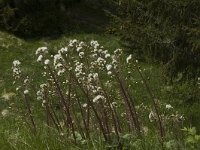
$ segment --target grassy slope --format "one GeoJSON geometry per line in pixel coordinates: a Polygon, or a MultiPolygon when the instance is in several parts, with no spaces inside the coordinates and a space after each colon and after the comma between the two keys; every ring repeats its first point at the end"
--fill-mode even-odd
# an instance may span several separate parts
{"type": "MultiPolygon", "coordinates": [[[[76,38],[80,40],[89,41],[93,39],[99,41],[99,43],[103,45],[111,51],[115,49],[120,47],[119,42],[119,38],[107,35],[93,34],[72,34],[67,36],[63,36],[58,39],[54,40],[44,39],[28,41],[23,40],[4,32],[0,32],[0,53],[1,51],[0,60],[0,112],[4,109],[9,109],[12,113],[12,108],[15,104],[9,108],[11,103],[18,103],[19,98],[18,100],[15,96],[13,99],[11,98],[10,102],[4,100],[2,96],[6,93],[11,94],[15,92],[15,88],[12,84],[12,72],[11,68],[13,60],[18,59],[21,61],[25,70],[32,74],[32,77],[38,78],[39,76],[40,67],[34,63],[35,59],[35,51],[38,47],[45,46],[49,47],[52,52],[57,50],[66,45],[68,40],[76,38]]],[[[0,140],[0,145],[4,145],[3,149],[46,149],[48,145],[52,149],[63,149],[67,145],[60,143],[55,143],[54,135],[49,135],[47,131],[42,132],[36,137],[31,136],[26,126],[21,119],[21,117],[11,113],[10,118],[9,116],[4,118],[0,116],[0,136],[2,137],[0,140]]],[[[160,66],[151,65],[147,64],[141,64],[143,68],[147,69],[146,73],[150,78],[150,84],[155,93],[159,99],[169,102],[173,104],[177,104],[177,102],[181,101],[184,96],[181,92],[187,91],[188,87],[183,86],[178,88],[180,89],[174,92],[175,86],[173,87],[164,86],[163,84],[160,66]],[[182,96],[176,95],[172,94],[179,94],[182,96]]],[[[136,85],[135,90],[136,96],[139,101],[145,102],[149,100],[148,95],[144,93],[140,86],[136,85]]],[[[180,104],[179,108],[187,113],[191,113],[189,109],[183,109],[183,105],[180,104]]],[[[71,142],[69,148],[76,149],[71,142]]],[[[135,76],[136,81],[140,81],[138,77],[139,76],[135,76]]],[[[98,142],[96,146],[99,147],[98,142]]],[[[59,142],[59,139],[55,140],[59,142]]]]}
{"type": "MultiPolygon", "coordinates": [[[[68,40],[76,38],[80,40],[89,41],[93,39],[98,40],[100,44],[105,45],[103,46],[111,51],[115,49],[120,47],[119,42],[119,38],[107,35],[85,34],[76,34],[65,36],[55,40],[42,39],[33,41],[26,41],[4,32],[0,32],[0,49],[1,53],[0,58],[0,92],[1,96],[0,103],[0,110],[7,109],[13,110],[17,104],[19,99],[15,97],[10,99],[10,102],[6,101],[2,96],[6,94],[10,94],[15,93],[15,88],[12,82],[12,72],[11,68],[13,60],[17,59],[21,61],[24,69],[31,74],[33,78],[39,78],[39,72],[41,68],[34,63],[36,58],[35,55],[35,51],[38,47],[45,46],[49,47],[52,52],[57,50],[66,45],[68,40]],[[13,106],[9,105],[12,104],[13,106]]],[[[55,136],[48,136],[47,132],[43,132],[36,137],[30,136],[27,126],[25,126],[21,120],[21,117],[11,113],[9,117],[0,117],[0,132],[2,137],[3,137],[0,141],[0,145],[5,145],[5,149],[17,148],[18,149],[24,149],[29,148],[30,150],[29,144],[31,145],[31,149],[45,149],[48,144],[52,148],[61,146],[60,149],[62,149],[63,144],[57,144],[53,142],[55,136]],[[22,143],[20,148],[20,142],[22,143]]],[[[155,73],[157,69],[149,65],[143,64],[143,68],[146,68],[149,75],[153,76],[152,85],[160,85],[160,81],[159,74],[155,73]]],[[[148,97],[140,90],[140,86],[136,86],[135,90],[139,101],[146,101],[148,97]]],[[[135,80],[139,82],[139,78],[137,76],[135,80]]],[[[156,89],[160,86],[156,86],[154,88],[156,89]]],[[[73,147],[73,144],[70,145],[73,147]]]]}

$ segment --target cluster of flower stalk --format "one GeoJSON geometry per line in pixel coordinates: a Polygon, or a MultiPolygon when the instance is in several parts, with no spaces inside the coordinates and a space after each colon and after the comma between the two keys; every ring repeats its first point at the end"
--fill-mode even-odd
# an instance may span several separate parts
{"type": "Polygon", "coordinates": [[[120,137],[128,132],[138,136],[143,136],[145,124],[137,111],[137,103],[134,94],[134,85],[131,79],[134,78],[134,72],[138,72],[144,87],[149,94],[152,105],[152,112],[150,117],[154,117],[155,124],[159,134],[160,139],[163,140],[165,134],[163,122],[160,113],[159,105],[154,96],[136,60],[133,60],[132,56],[125,57],[125,55],[121,49],[117,49],[111,54],[102,46],[96,41],[92,41],[89,43],[75,40],[71,40],[67,46],[61,49],[54,55],[50,55],[47,47],[38,48],[36,52],[37,62],[44,66],[44,70],[42,72],[44,82],[39,86],[39,90],[32,84],[31,79],[23,74],[20,67],[21,63],[16,59],[13,63],[13,75],[15,79],[15,83],[19,85],[16,90],[23,96],[28,115],[33,132],[37,134],[37,125],[33,113],[32,114],[33,109],[30,103],[30,99],[36,97],[36,101],[41,103],[45,113],[47,126],[54,127],[61,134],[73,138],[74,143],[81,138],[89,140],[96,133],[103,137],[106,142],[111,141],[114,137],[120,144],[120,137]]]}

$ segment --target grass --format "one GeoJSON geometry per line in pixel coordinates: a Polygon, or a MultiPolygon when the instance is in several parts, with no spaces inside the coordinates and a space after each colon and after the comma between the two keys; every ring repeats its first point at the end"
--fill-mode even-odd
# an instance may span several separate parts
{"type": "MultiPolygon", "coordinates": [[[[101,139],[95,138],[91,141],[85,142],[85,144],[75,144],[66,137],[61,135],[54,131],[54,129],[44,125],[46,123],[38,120],[39,128],[39,133],[35,136],[31,133],[26,123],[27,121],[23,115],[24,109],[22,99],[16,95],[15,86],[12,84],[13,80],[11,67],[13,60],[18,59],[23,63],[23,70],[31,74],[31,77],[35,79],[35,85],[42,80],[40,72],[43,68],[41,66],[35,63],[36,58],[35,51],[38,47],[45,46],[50,47],[50,54],[55,54],[57,50],[65,46],[69,40],[74,38],[85,41],[96,40],[107,49],[111,52],[120,47],[119,42],[119,38],[117,37],[101,34],[74,34],[63,36],[58,39],[48,39],[32,40],[26,41],[4,32],[0,32],[0,49],[1,53],[0,58],[1,61],[0,66],[0,92],[1,96],[0,101],[0,111],[7,109],[11,112],[7,117],[0,117],[0,136],[2,137],[0,140],[1,149],[67,149],[100,149],[113,148],[113,144],[107,144],[101,139]]],[[[153,92],[156,96],[163,104],[163,106],[168,103],[172,104],[176,110],[180,110],[188,114],[188,108],[186,109],[182,107],[176,107],[181,98],[185,99],[184,97],[189,95],[181,93],[190,89],[189,83],[181,86],[171,85],[166,85],[163,81],[163,77],[161,71],[162,69],[160,65],[153,65],[144,63],[140,63],[141,68],[146,70],[142,72],[149,78],[149,84],[153,92]]],[[[125,147],[135,149],[159,149],[160,145],[158,140],[155,136],[155,133],[151,132],[146,138],[141,139],[128,134],[123,135],[122,141],[124,140],[125,147]]],[[[134,73],[134,78],[130,80],[134,84],[133,92],[135,95],[137,103],[143,103],[146,105],[150,104],[150,99],[148,93],[144,89],[140,77],[138,73],[134,73]]],[[[42,115],[42,110],[41,110],[35,114],[39,119],[42,115]]],[[[180,143],[172,145],[171,149],[175,149],[174,145],[181,145],[180,143]]],[[[169,143],[170,139],[167,139],[166,143],[169,143]]],[[[155,128],[153,124],[151,128],[155,128]]],[[[187,125],[191,123],[186,123],[187,125]]]]}

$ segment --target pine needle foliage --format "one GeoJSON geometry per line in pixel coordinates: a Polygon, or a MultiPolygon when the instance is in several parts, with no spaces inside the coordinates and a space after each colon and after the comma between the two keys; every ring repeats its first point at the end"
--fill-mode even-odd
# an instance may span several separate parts
{"type": "Polygon", "coordinates": [[[120,12],[118,15],[120,19],[120,26],[119,30],[122,36],[122,41],[123,45],[127,47],[130,52],[135,54],[135,56],[146,61],[161,62],[165,64],[165,71],[170,77],[174,77],[181,73],[185,77],[195,77],[199,75],[199,71],[200,61],[199,63],[200,55],[199,51],[200,49],[200,1],[198,0],[128,0],[122,1],[118,0],[117,2],[119,11],[120,12]]]}

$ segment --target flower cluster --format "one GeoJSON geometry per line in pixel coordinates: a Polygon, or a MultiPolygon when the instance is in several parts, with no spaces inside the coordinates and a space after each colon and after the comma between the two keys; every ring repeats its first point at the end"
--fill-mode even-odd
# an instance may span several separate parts
{"type": "Polygon", "coordinates": [[[15,79],[19,79],[21,75],[21,67],[20,69],[21,62],[19,60],[15,60],[14,59],[12,69],[13,71],[13,75],[15,79]]]}
{"type": "MultiPolygon", "coordinates": [[[[35,92],[37,99],[42,104],[47,120],[47,124],[56,128],[61,135],[68,135],[76,141],[79,136],[83,139],[90,138],[91,131],[99,130],[103,135],[105,140],[110,139],[115,134],[118,138],[123,133],[127,133],[128,132],[140,134],[142,133],[147,134],[148,127],[144,124],[149,121],[154,123],[159,130],[162,139],[164,127],[163,122],[170,119],[181,118],[178,114],[173,112],[174,108],[169,104],[164,106],[164,113],[160,113],[159,107],[160,105],[152,96],[151,89],[149,88],[141,69],[138,65],[138,61],[131,61],[134,59],[132,55],[125,57],[122,49],[115,49],[112,53],[107,50],[96,41],[92,40],[89,44],[75,39],[69,41],[69,44],[57,51],[56,54],[49,56],[47,47],[41,47],[36,50],[37,61],[44,66],[43,79],[44,84],[40,84],[39,90],[32,90],[26,86],[32,81],[27,77],[22,82],[24,86],[22,90],[26,101],[24,101],[29,103],[28,99],[31,94],[31,91],[38,91],[35,92]],[[132,87],[135,85],[139,86],[139,82],[143,84],[149,93],[153,101],[152,106],[147,107],[142,102],[138,104],[139,102],[135,100],[135,91],[132,87]],[[133,74],[136,70],[141,77],[141,82],[134,79],[133,74]]],[[[13,63],[13,74],[16,79],[19,79],[21,74],[20,65],[19,61],[15,60],[13,63]]],[[[36,129],[33,118],[32,117],[30,105],[27,105],[29,115],[33,128],[36,129]]]]}

